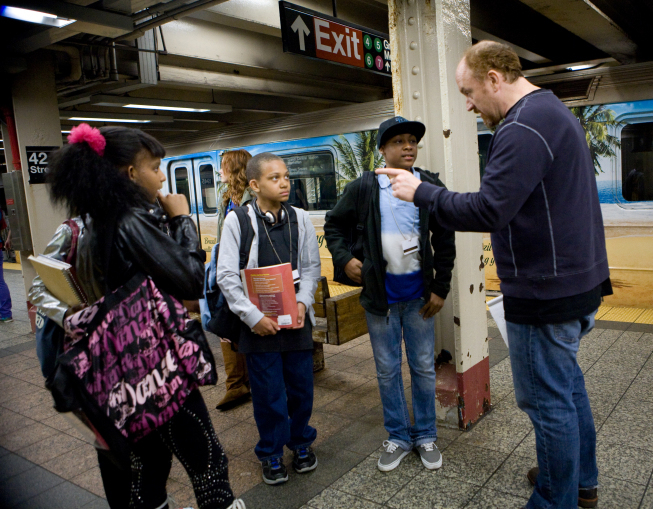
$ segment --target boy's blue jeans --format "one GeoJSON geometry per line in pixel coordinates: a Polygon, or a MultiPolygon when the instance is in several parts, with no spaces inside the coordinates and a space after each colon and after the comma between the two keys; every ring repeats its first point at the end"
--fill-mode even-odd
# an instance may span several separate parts
{"type": "Polygon", "coordinates": [[[12,318],[12,305],[10,293],[9,289],[5,281],[3,269],[4,253],[1,249],[0,252],[0,318],[12,318]]]}
{"type": "Polygon", "coordinates": [[[537,458],[540,470],[534,491],[526,507],[530,509],[576,509],[579,487],[592,488],[598,485],[598,472],[596,460],[596,432],[582,373],[576,358],[581,338],[594,327],[595,312],[580,319],[558,324],[538,325],[524,325],[507,322],[510,355],[516,399],[519,407],[529,415],[535,429],[537,458]]]}
{"type": "MultiPolygon", "coordinates": [[[[282,457],[284,444],[292,450],[313,444],[317,434],[316,430],[308,424],[311,417],[313,404],[313,350],[283,352],[255,353],[246,353],[246,358],[255,419],[260,439],[255,448],[255,453],[260,461],[282,457]]],[[[273,336],[269,341],[275,341],[273,336]]]]}
{"type": "Polygon", "coordinates": [[[435,372],[434,351],[435,347],[434,326],[434,317],[424,320],[418,311],[426,304],[422,298],[410,301],[391,304],[389,316],[379,316],[366,313],[369,333],[376,365],[377,375],[384,416],[384,425],[389,434],[389,439],[405,450],[410,450],[415,446],[435,441],[437,437],[435,405],[435,372]],[[414,421],[412,427],[405,397],[401,371],[402,355],[401,347],[402,335],[406,346],[406,352],[411,375],[412,402],[414,421]]]}

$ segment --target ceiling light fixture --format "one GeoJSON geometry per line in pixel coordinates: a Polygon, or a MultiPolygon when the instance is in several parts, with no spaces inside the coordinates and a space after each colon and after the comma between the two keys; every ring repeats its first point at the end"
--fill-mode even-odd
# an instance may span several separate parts
{"type": "Polygon", "coordinates": [[[71,19],[59,17],[53,14],[27,9],[17,7],[5,6],[0,6],[0,16],[22,21],[50,26],[60,28],[67,26],[76,21],[75,19],[71,19]]]}
{"type": "Polygon", "coordinates": [[[81,117],[69,117],[68,120],[77,121],[107,122],[128,123],[148,123],[152,121],[148,120],[127,119],[107,118],[82,117],[81,117]]]}
{"type": "Polygon", "coordinates": [[[229,113],[233,110],[231,105],[201,102],[196,102],[177,100],[156,99],[152,98],[102,95],[91,96],[89,103],[96,106],[114,107],[118,106],[127,108],[170,111],[212,113],[229,113]]]}
{"type": "Polygon", "coordinates": [[[138,104],[127,104],[122,107],[129,108],[139,109],[162,110],[172,111],[191,112],[208,112],[212,110],[208,109],[203,109],[182,107],[162,106],[158,106],[138,104]]]}
{"type": "Polygon", "coordinates": [[[567,67],[567,70],[571,71],[575,71],[587,69],[594,67],[596,66],[592,64],[588,64],[590,65],[579,65],[575,66],[567,67]]]}

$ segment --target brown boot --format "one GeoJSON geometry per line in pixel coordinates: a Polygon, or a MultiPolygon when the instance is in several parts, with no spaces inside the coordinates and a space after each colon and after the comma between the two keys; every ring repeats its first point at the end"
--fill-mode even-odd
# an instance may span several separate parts
{"type": "MultiPolygon", "coordinates": [[[[598,492],[597,488],[579,488],[578,499],[578,506],[585,508],[593,508],[597,506],[598,502],[598,492]]],[[[539,474],[539,467],[534,467],[528,471],[527,476],[528,479],[531,484],[534,485],[539,474]]]]}
{"type": "Polygon", "coordinates": [[[244,355],[233,351],[230,343],[225,342],[221,342],[221,347],[223,355],[225,368],[227,375],[226,384],[227,392],[220,402],[216,406],[216,408],[223,411],[233,408],[249,400],[250,394],[246,364],[244,355]]]}

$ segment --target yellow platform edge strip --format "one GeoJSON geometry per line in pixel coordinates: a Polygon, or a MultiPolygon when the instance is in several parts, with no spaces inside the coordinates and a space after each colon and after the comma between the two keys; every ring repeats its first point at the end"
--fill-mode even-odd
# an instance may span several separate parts
{"type": "Polygon", "coordinates": [[[644,311],[644,309],[636,308],[617,307],[613,307],[610,311],[601,316],[600,320],[623,322],[628,322],[633,323],[644,311]]]}
{"type": "Polygon", "coordinates": [[[613,308],[612,306],[602,305],[601,305],[598,310],[596,316],[595,314],[595,319],[600,319],[606,314],[612,310],[613,308]]]}
{"type": "Polygon", "coordinates": [[[646,309],[635,321],[634,323],[645,324],[653,325],[653,309],[646,309]]]}

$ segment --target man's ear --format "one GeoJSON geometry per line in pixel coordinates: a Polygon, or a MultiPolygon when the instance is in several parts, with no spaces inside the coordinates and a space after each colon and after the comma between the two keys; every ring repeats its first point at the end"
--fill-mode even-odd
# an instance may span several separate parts
{"type": "Polygon", "coordinates": [[[256,179],[253,179],[249,181],[249,186],[255,193],[259,193],[260,192],[260,188],[256,179]]]}
{"type": "Polygon", "coordinates": [[[385,145],[381,145],[378,150],[380,154],[384,157],[385,157],[385,145]]]}
{"type": "Polygon", "coordinates": [[[500,84],[500,76],[498,72],[494,70],[489,70],[486,79],[489,80],[490,85],[492,88],[492,90],[496,92],[500,84]]]}

